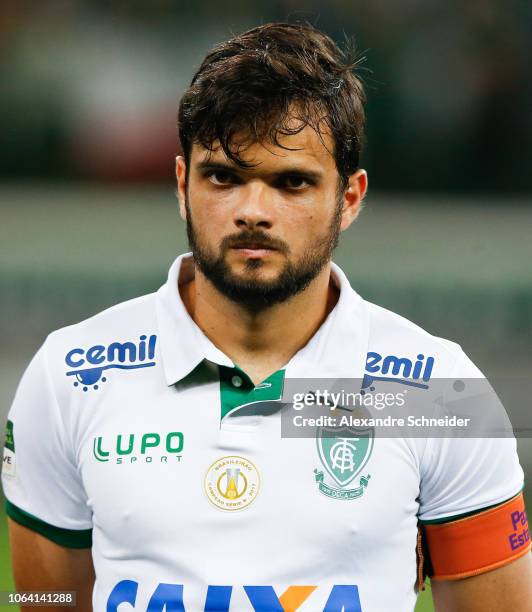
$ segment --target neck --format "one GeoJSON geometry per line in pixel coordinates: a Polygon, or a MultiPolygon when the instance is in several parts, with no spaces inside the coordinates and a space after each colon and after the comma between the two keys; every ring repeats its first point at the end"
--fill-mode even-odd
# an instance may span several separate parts
{"type": "Polygon", "coordinates": [[[289,300],[257,312],[252,311],[221,294],[196,266],[194,279],[180,288],[182,299],[190,315],[206,336],[223,352],[249,375],[256,384],[260,382],[287,363],[291,357],[309,341],[334,307],[338,298],[338,291],[330,281],[330,265],[327,265],[306,289],[289,300]]]}

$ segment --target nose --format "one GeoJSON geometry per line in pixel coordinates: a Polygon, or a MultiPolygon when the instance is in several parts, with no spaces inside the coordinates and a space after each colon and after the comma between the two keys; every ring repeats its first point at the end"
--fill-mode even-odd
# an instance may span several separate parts
{"type": "Polygon", "coordinates": [[[270,229],[273,225],[273,199],[268,186],[260,181],[251,181],[241,191],[239,199],[234,209],[233,216],[234,223],[240,230],[257,228],[260,229],[270,229]]]}

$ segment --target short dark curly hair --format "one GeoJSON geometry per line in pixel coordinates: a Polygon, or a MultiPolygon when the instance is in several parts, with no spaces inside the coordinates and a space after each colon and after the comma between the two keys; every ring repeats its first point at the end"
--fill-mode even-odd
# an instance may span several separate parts
{"type": "Polygon", "coordinates": [[[215,141],[219,142],[226,156],[241,167],[249,166],[240,157],[239,152],[254,141],[279,145],[279,136],[297,133],[309,124],[321,136],[327,130],[335,141],[333,155],[342,184],[346,183],[348,176],[358,169],[364,137],[365,114],[364,110],[365,96],[363,84],[355,70],[363,58],[358,57],[351,44],[343,51],[326,34],[307,24],[270,23],[252,29],[216,46],[208,53],[181,99],[178,112],[179,135],[185,161],[189,161],[192,144],[197,143],[211,150],[215,141]],[[236,133],[247,136],[245,142],[235,142],[236,133]]]}

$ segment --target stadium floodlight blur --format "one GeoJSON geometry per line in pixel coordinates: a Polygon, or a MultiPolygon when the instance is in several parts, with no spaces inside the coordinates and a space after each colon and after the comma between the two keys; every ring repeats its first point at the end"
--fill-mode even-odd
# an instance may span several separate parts
{"type": "Polygon", "coordinates": [[[160,0],[145,8],[142,3],[96,2],[51,0],[41,7],[24,8],[18,3],[4,3],[6,18],[2,20],[3,60],[0,66],[2,82],[9,83],[0,100],[0,125],[4,144],[0,152],[1,178],[81,178],[128,181],[171,181],[171,154],[175,152],[175,102],[205,49],[232,30],[260,21],[307,18],[338,38],[355,30],[361,49],[368,48],[369,135],[365,164],[380,190],[524,192],[532,188],[532,123],[527,119],[532,102],[532,93],[528,85],[532,43],[526,24],[532,16],[530,3],[496,0],[464,5],[439,0],[428,3],[394,3],[378,0],[362,7],[347,0],[336,2],[334,11],[325,3],[310,14],[300,2],[249,3],[202,0],[191,5],[160,0]]]}

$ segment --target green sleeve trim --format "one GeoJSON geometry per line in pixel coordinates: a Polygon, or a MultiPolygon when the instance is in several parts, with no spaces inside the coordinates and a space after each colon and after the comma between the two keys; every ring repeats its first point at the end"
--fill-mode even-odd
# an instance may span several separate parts
{"type": "Polygon", "coordinates": [[[49,524],[17,507],[6,499],[5,505],[6,513],[12,520],[42,535],[48,539],[64,547],[80,549],[92,547],[92,529],[82,530],[71,530],[54,526],[49,524]]]}
{"type": "Polygon", "coordinates": [[[418,520],[423,525],[427,525],[440,524],[454,521],[466,518],[483,512],[503,504],[512,499],[517,495],[522,492],[524,487],[522,487],[519,491],[507,499],[497,503],[465,513],[461,514],[444,517],[438,519],[426,520],[418,520]]]}

